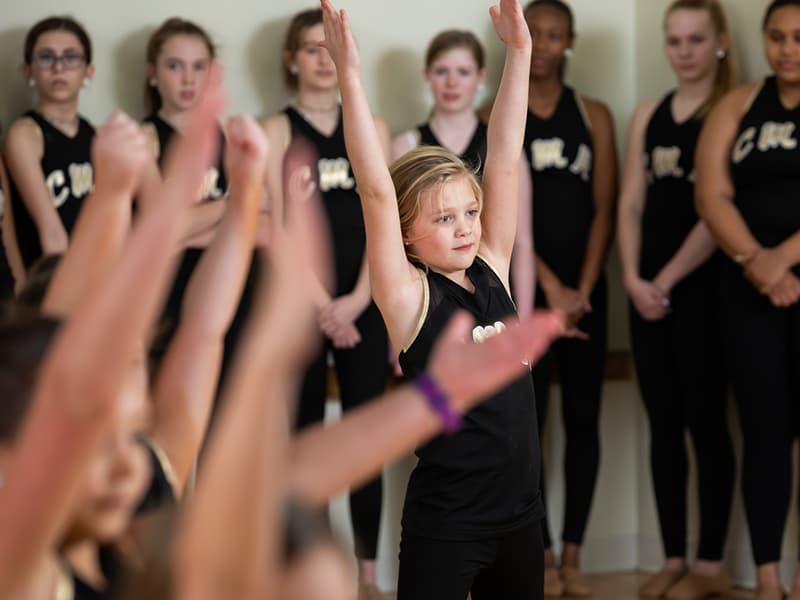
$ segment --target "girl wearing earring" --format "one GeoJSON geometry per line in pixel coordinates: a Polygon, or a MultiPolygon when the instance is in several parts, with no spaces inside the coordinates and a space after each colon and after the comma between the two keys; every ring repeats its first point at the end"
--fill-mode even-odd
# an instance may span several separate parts
{"type": "Polygon", "coordinates": [[[735,474],[735,460],[726,418],[727,390],[719,309],[719,279],[721,260],[707,226],[699,220],[694,205],[695,147],[705,118],[717,102],[736,84],[736,67],[723,10],[718,0],[674,0],[664,17],[665,51],[679,85],[661,100],[645,102],[636,110],[631,127],[618,215],[619,245],[626,289],[630,298],[630,322],[632,346],[637,375],[650,426],[650,463],[665,557],[663,568],[640,588],[641,596],[689,599],[727,593],[731,585],[721,563],[729,519],[735,474]],[[699,485],[700,533],[696,558],[687,572],[687,500],[688,459],[684,433],[689,430],[695,451],[699,485]]]}
{"type": "Polygon", "coordinates": [[[65,252],[84,199],[93,186],[93,173],[90,150],[95,129],[77,113],[80,91],[91,79],[94,73],[91,43],[87,33],[79,23],[68,17],[49,17],[35,24],[25,37],[23,73],[36,95],[35,107],[11,124],[3,153],[8,170],[10,191],[8,203],[11,208],[6,218],[14,218],[8,226],[13,228],[15,240],[6,240],[9,263],[21,262],[26,272],[39,256],[65,252]]]}
{"type": "MultiPolygon", "coordinates": [[[[565,504],[560,572],[557,567],[547,522],[542,526],[545,545],[545,594],[583,596],[592,594],[579,568],[579,553],[591,506],[599,462],[598,424],[607,334],[607,296],[604,265],[612,230],[612,216],[617,183],[617,167],[612,120],[606,105],[584,97],[562,81],[575,38],[572,11],[562,0],[535,0],[526,6],[525,17],[533,39],[528,111],[524,148],[529,164],[528,173],[533,186],[532,222],[520,223],[515,252],[534,247],[536,285],[535,304],[565,311],[570,336],[557,342],[533,370],[540,434],[544,427],[552,366],[557,363],[562,391],[562,411],[566,437],[565,460],[565,504]]],[[[518,302],[527,302],[535,293],[520,278],[516,278],[518,302]]]]}
{"type": "MultiPolygon", "coordinates": [[[[334,288],[327,289],[321,282],[315,291],[319,326],[326,339],[322,349],[312,362],[304,380],[299,401],[296,425],[299,430],[323,419],[327,384],[327,355],[332,351],[344,412],[382,394],[387,378],[388,339],[383,320],[371,297],[365,251],[365,232],[360,200],[345,146],[336,69],[327,50],[318,44],[324,39],[322,10],[313,8],[296,14],[289,24],[283,51],[283,75],[288,88],[296,92],[295,100],[280,113],[264,120],[263,125],[270,143],[270,154],[267,167],[268,197],[274,213],[281,211],[284,156],[293,140],[302,139],[311,144],[317,156],[316,175],[331,233],[335,277],[334,288]]],[[[380,598],[375,579],[375,566],[382,499],[382,480],[380,476],[350,494],[350,504],[359,568],[359,599],[368,600],[380,598]]],[[[384,155],[388,157],[389,135],[385,123],[376,117],[375,122],[380,133],[384,155]]]]}
{"type": "Polygon", "coordinates": [[[460,157],[470,167],[481,173],[486,155],[486,127],[479,119],[474,108],[475,95],[485,83],[484,49],[476,37],[470,31],[446,30],[434,37],[426,51],[424,75],[430,86],[434,101],[434,106],[429,120],[416,128],[397,135],[392,141],[392,158],[396,159],[419,145],[430,145],[444,147],[460,157]]]}

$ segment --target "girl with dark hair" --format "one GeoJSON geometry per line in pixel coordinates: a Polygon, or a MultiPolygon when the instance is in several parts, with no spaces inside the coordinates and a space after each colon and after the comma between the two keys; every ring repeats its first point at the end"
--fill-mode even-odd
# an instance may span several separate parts
{"type": "MultiPolygon", "coordinates": [[[[800,0],[774,0],[767,8],[763,24],[765,54],[773,75],[733,90],[718,103],[705,122],[696,153],[698,211],[724,253],[731,258],[723,260],[721,306],[723,337],[743,433],[742,488],[758,580],[758,600],[782,599],[778,566],[791,490],[791,450],[800,385],[797,366],[800,361],[800,219],[797,200],[800,189],[798,174],[800,111],[800,0]]],[[[800,598],[800,570],[790,598],[800,598]]]]}
{"type": "Polygon", "coordinates": [[[533,189],[531,220],[519,225],[516,257],[524,259],[532,246],[535,254],[536,287],[521,277],[515,278],[518,303],[534,301],[535,305],[561,309],[566,312],[571,335],[555,344],[533,371],[540,435],[546,419],[552,368],[557,364],[562,393],[562,413],[566,437],[565,460],[565,504],[560,572],[554,555],[548,524],[543,525],[545,549],[545,590],[547,595],[587,595],[591,592],[579,568],[579,554],[591,506],[599,462],[598,422],[607,340],[607,295],[604,266],[612,229],[612,217],[617,181],[617,165],[612,120],[606,105],[579,94],[563,81],[575,37],[572,11],[562,0],[533,0],[524,11],[533,41],[529,96],[524,148],[528,161],[526,189],[533,189]]]}
{"type": "MultiPolygon", "coordinates": [[[[321,9],[311,9],[296,14],[290,22],[285,39],[282,59],[284,80],[289,88],[296,93],[294,101],[280,113],[265,119],[263,125],[270,142],[267,192],[276,211],[283,197],[282,174],[286,150],[297,140],[303,140],[312,146],[317,156],[313,166],[331,232],[335,279],[333,287],[317,286],[315,292],[319,326],[326,338],[322,349],[312,360],[301,389],[296,421],[297,430],[323,420],[327,384],[328,354],[332,353],[341,395],[342,408],[346,412],[381,394],[387,381],[388,340],[382,318],[371,297],[365,252],[365,233],[360,201],[345,144],[336,70],[327,50],[318,44],[324,39],[321,9]]],[[[360,597],[366,600],[378,597],[375,569],[382,499],[382,478],[378,476],[350,494],[350,506],[359,565],[360,597]]],[[[389,137],[386,125],[380,119],[374,118],[380,133],[383,156],[388,156],[389,137]]]]}
{"type": "Polygon", "coordinates": [[[5,242],[10,265],[21,264],[26,271],[40,255],[64,252],[84,199],[93,186],[93,173],[90,151],[94,128],[77,113],[81,89],[88,85],[94,73],[91,42],[84,28],[75,20],[65,17],[48,17],[34,25],[28,32],[25,39],[23,73],[36,95],[35,107],[11,124],[3,152],[10,179],[7,218],[5,242]]]}
{"type": "Polygon", "coordinates": [[[486,126],[479,120],[474,107],[476,94],[484,84],[486,76],[483,46],[470,31],[446,30],[436,35],[430,43],[425,56],[425,77],[431,88],[434,104],[429,120],[416,128],[397,135],[392,142],[392,158],[395,160],[410,150],[420,145],[432,145],[444,147],[463,159],[472,168],[481,173],[486,156],[486,126]]]}
{"type": "Polygon", "coordinates": [[[699,220],[694,206],[695,148],[704,120],[717,102],[736,84],[737,67],[724,12],[718,0],[674,0],[664,16],[665,52],[679,84],[660,101],[649,101],[639,106],[631,124],[623,184],[619,205],[619,243],[625,286],[631,301],[630,314],[633,355],[650,426],[650,463],[665,556],[664,568],[641,587],[642,596],[686,599],[726,593],[731,584],[721,567],[731,505],[736,465],[726,417],[727,379],[724,368],[721,324],[718,318],[720,257],[707,226],[699,220]],[[687,511],[688,459],[684,432],[689,429],[697,459],[700,505],[700,539],[695,561],[687,573],[687,511]]]}

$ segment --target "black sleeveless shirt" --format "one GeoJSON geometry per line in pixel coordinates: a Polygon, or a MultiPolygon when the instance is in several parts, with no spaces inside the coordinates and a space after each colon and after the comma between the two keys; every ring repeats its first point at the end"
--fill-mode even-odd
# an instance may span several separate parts
{"type": "MultiPolygon", "coordinates": [[[[458,156],[465,164],[468,168],[475,171],[478,178],[482,177],[484,167],[486,158],[487,144],[487,128],[484,123],[478,120],[472,136],[464,152],[458,156]]],[[[444,147],[435,135],[430,127],[429,123],[423,123],[417,127],[420,145],[424,145],[444,147]]]]}
{"type": "Polygon", "coordinates": [[[292,139],[299,135],[309,141],[316,150],[317,158],[318,188],[321,193],[326,215],[330,226],[336,274],[336,297],[353,290],[358,279],[365,251],[366,235],[361,205],[353,172],[347,156],[340,108],[338,123],[334,132],[329,136],[324,135],[303,118],[291,105],[284,110],[289,120],[292,139]]]}
{"type": "Polygon", "coordinates": [[[571,287],[578,287],[590,229],[594,216],[593,187],[593,143],[587,120],[574,91],[565,85],[554,113],[547,119],[541,118],[529,110],[525,130],[525,151],[530,167],[535,199],[533,203],[533,230],[535,251],[563,283],[571,287]]]}
{"type": "MultiPolygon", "coordinates": [[[[532,376],[527,372],[465,414],[462,428],[455,435],[437,437],[416,451],[419,461],[411,476],[406,496],[402,521],[404,533],[435,539],[462,540],[495,537],[524,526],[543,516],[543,506],[540,494],[540,454],[532,376]]],[[[426,275],[426,302],[417,335],[398,358],[405,376],[413,377],[426,368],[433,345],[455,311],[465,309],[477,318],[473,339],[491,334],[499,322],[507,324],[516,319],[515,307],[500,278],[483,259],[477,257],[466,273],[476,288],[474,295],[440,273],[429,271],[426,275]]]]}
{"type": "MultiPolygon", "coordinates": [[[[93,170],[91,160],[91,146],[95,130],[86,120],[80,117],[77,133],[74,137],[69,137],[50,123],[40,114],[32,110],[24,114],[35,122],[42,134],[43,152],[40,164],[54,205],[67,233],[72,232],[84,200],[93,187],[93,170]]],[[[29,268],[34,261],[42,255],[42,250],[37,227],[12,177],[9,172],[10,200],[12,206],[16,235],[21,257],[25,267],[29,268]]]]}
{"type": "Polygon", "coordinates": [[[673,257],[698,221],[694,200],[694,153],[703,122],[694,115],[679,123],[675,121],[672,110],[673,91],[663,99],[652,115],[645,132],[644,159],[648,184],[641,226],[640,276],[648,280],[654,278],[665,264],[673,257]]]}
{"type": "Polygon", "coordinates": [[[760,244],[767,247],[776,246],[800,230],[800,148],[798,144],[798,127],[800,123],[800,105],[790,111],[781,104],[775,77],[767,77],[748,110],[741,119],[736,140],[732,150],[730,168],[735,190],[734,202],[751,232],[760,244]]]}

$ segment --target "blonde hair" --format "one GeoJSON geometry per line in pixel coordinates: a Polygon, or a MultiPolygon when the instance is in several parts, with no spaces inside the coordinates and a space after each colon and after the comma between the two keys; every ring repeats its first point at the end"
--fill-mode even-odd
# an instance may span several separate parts
{"type": "Polygon", "coordinates": [[[697,118],[704,118],[721,98],[738,84],[739,72],[737,59],[732,41],[730,37],[730,30],[725,12],[718,0],[674,0],[665,13],[664,24],[665,29],[667,19],[674,11],[683,9],[690,10],[699,10],[706,11],[711,18],[712,26],[717,34],[722,34],[729,37],[728,47],[725,51],[725,56],[719,59],[714,83],[710,94],[697,113],[697,118]]]}
{"type": "MultiPolygon", "coordinates": [[[[446,149],[436,146],[420,146],[405,154],[393,163],[389,170],[396,192],[402,237],[406,240],[409,231],[420,214],[422,201],[425,194],[437,191],[447,184],[464,178],[469,184],[481,209],[483,198],[483,193],[474,171],[465,165],[461,159],[446,149]]],[[[406,251],[409,259],[420,260],[409,252],[406,245],[406,251]]]]}

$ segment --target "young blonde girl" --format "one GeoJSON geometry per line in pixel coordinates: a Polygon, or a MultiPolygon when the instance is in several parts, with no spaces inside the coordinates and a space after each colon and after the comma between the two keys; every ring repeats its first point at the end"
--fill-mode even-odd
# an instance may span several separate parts
{"type": "MultiPolygon", "coordinates": [[[[446,150],[426,146],[408,153],[388,170],[382,162],[379,140],[360,80],[360,59],[345,14],[336,12],[328,0],[322,0],[326,46],[336,65],[342,98],[346,143],[361,197],[365,220],[371,288],[395,348],[403,348],[399,361],[406,375],[413,377],[453,433],[459,419],[443,392],[422,375],[434,342],[455,310],[464,307],[479,320],[472,334],[476,342],[502,329],[516,316],[508,290],[509,267],[516,226],[519,157],[524,126],[531,41],[518,0],[504,0],[490,11],[496,31],[507,47],[504,72],[487,135],[487,156],[481,185],[459,159],[446,150]]],[[[412,475],[404,507],[398,599],[464,599],[470,591],[473,598],[542,598],[541,498],[539,492],[539,452],[531,377],[525,374],[464,417],[462,429],[418,449],[419,463],[412,475]]]]}

